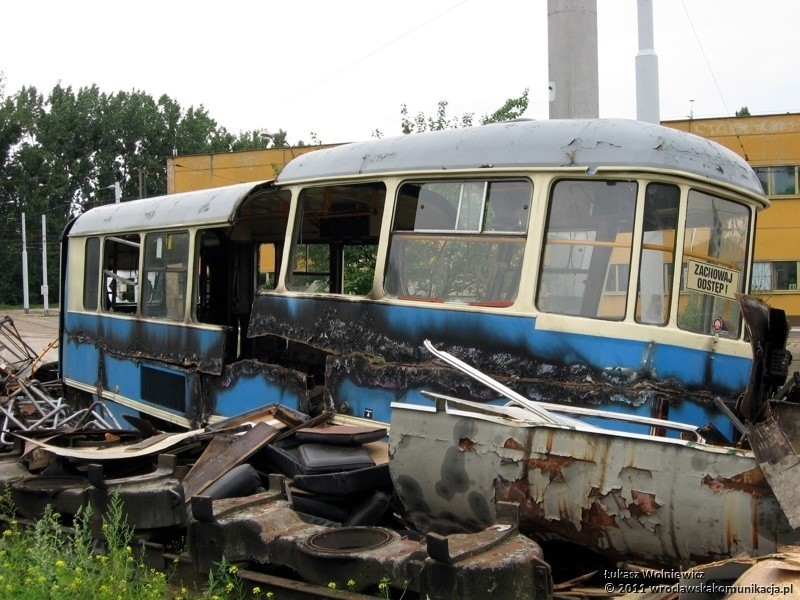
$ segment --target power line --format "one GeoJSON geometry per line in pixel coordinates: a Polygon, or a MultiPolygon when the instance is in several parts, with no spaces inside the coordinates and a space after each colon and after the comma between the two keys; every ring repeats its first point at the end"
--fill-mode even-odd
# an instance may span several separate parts
{"type": "MultiPolygon", "coordinates": [[[[709,61],[684,1],[685,0],[681,0],[681,4],[685,12],[691,28],[708,69],[724,108],[725,116],[731,118],[731,113],[728,107],[714,72],[709,61]]],[[[749,160],[739,133],[736,129],[735,123],[731,120],[731,124],[735,136],[743,153],[745,160],[749,160]]]]}
{"type": "Polygon", "coordinates": [[[296,94],[285,101],[284,104],[294,101],[308,92],[333,79],[346,71],[363,62],[369,58],[418,30],[449,13],[470,0],[461,0],[461,1],[425,21],[386,43],[364,55],[360,58],[342,68],[323,79],[300,91],[296,94]]]}

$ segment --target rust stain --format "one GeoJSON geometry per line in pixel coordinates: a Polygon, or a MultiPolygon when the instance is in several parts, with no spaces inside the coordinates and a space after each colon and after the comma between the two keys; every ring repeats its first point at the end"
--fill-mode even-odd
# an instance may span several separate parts
{"type": "Polygon", "coordinates": [[[549,472],[550,481],[565,481],[562,471],[565,467],[572,463],[574,459],[566,457],[548,456],[545,458],[532,458],[528,460],[528,468],[538,469],[544,472],[545,471],[549,472]]]}
{"type": "Polygon", "coordinates": [[[755,468],[729,478],[718,476],[714,478],[707,474],[702,478],[702,484],[708,486],[714,493],[721,493],[729,491],[740,491],[748,494],[754,497],[763,497],[772,494],[760,468],[755,468]]]}
{"type": "Polygon", "coordinates": [[[475,446],[475,442],[468,438],[460,438],[458,446],[459,447],[459,451],[464,452],[473,451],[475,446]]]}
{"type": "Polygon", "coordinates": [[[528,495],[529,483],[526,477],[513,481],[495,480],[494,484],[496,500],[514,503],[520,507],[520,522],[531,523],[543,521],[545,517],[543,508],[538,504],[528,495]]]}
{"type": "Polygon", "coordinates": [[[525,448],[518,442],[513,438],[508,438],[505,442],[503,446],[505,449],[509,449],[521,451],[525,451],[525,448]]]}
{"type": "Polygon", "coordinates": [[[636,517],[649,516],[655,514],[661,505],[656,502],[655,494],[644,492],[640,492],[635,490],[631,490],[632,502],[627,506],[632,516],[636,517]]]}
{"type": "Polygon", "coordinates": [[[600,528],[613,527],[618,527],[615,516],[609,514],[603,504],[594,500],[589,508],[583,510],[582,521],[584,522],[600,528]]]}
{"type": "Polygon", "coordinates": [[[612,489],[609,495],[610,495],[619,510],[624,511],[628,509],[628,504],[626,500],[621,493],[621,489],[612,489]]]}

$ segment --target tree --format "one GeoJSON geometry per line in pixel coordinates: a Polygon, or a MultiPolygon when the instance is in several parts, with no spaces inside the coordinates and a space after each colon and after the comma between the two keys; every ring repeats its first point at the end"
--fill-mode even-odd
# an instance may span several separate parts
{"type": "MultiPolygon", "coordinates": [[[[421,112],[411,119],[407,106],[402,103],[401,108],[401,129],[404,134],[416,133],[473,126],[474,113],[468,113],[458,116],[448,117],[447,112],[448,101],[440,100],[437,106],[436,115],[430,118],[421,112]]],[[[482,116],[479,120],[480,124],[506,121],[520,118],[528,108],[529,98],[528,100],[529,90],[527,87],[520,97],[510,98],[499,108],[491,114],[482,116]]]]}
{"type": "MultiPolygon", "coordinates": [[[[71,217],[94,206],[114,201],[114,183],[120,184],[123,200],[166,193],[166,159],[176,153],[195,154],[266,147],[265,141],[253,131],[236,136],[219,126],[202,105],[184,110],[177,101],[164,95],[156,100],[145,92],[137,90],[102,93],[96,85],[77,89],[57,84],[46,97],[32,87],[25,87],[10,97],[5,97],[5,77],[0,73],[0,204],[5,218],[0,223],[0,303],[18,304],[22,301],[20,248],[21,236],[21,213],[26,212],[29,256],[41,251],[40,218],[47,215],[48,271],[53,302],[58,278],[58,238],[71,217]]],[[[29,281],[33,292],[41,283],[41,260],[31,259],[29,263],[29,281]]],[[[287,131],[281,130],[270,139],[275,146],[287,145],[287,131]]]]}
{"type": "Polygon", "coordinates": [[[751,116],[749,110],[747,106],[743,106],[742,108],[737,111],[736,110],[735,116],[738,117],[742,117],[751,116]]]}

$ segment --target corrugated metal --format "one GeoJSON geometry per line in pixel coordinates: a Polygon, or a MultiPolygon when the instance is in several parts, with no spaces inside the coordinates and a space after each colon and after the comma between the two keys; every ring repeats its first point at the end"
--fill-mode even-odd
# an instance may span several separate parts
{"type": "Polygon", "coordinates": [[[747,163],[735,153],[709,140],[658,125],[622,119],[516,121],[469,128],[409,135],[350,144],[310,153],[295,159],[286,166],[277,179],[279,183],[358,174],[375,174],[422,170],[443,170],[462,169],[583,167],[590,171],[603,167],[628,167],[638,169],[670,169],[736,186],[757,197],[760,204],[767,205],[759,180],[747,163]]]}

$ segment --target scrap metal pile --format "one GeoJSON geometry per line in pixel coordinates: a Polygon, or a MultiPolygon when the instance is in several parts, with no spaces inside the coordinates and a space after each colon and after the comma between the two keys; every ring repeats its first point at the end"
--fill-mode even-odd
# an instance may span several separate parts
{"type": "Polygon", "coordinates": [[[102,429],[121,428],[113,416],[102,403],[97,402],[85,408],[78,410],[66,403],[61,395],[61,385],[41,363],[42,357],[51,347],[38,354],[22,338],[10,316],[4,316],[0,322],[0,446],[7,447],[14,443],[9,433],[15,431],[29,432],[39,430],[72,429],[102,429]]]}
{"type": "Polygon", "coordinates": [[[186,539],[182,558],[196,574],[208,574],[223,559],[240,565],[240,572],[270,575],[270,584],[278,588],[284,573],[303,583],[324,594],[329,583],[373,593],[385,579],[397,587],[429,598],[483,598],[493,589],[502,597],[549,598],[553,580],[539,545],[516,530],[516,506],[501,507],[498,522],[480,532],[448,535],[422,535],[409,524],[396,500],[390,475],[385,426],[338,424],[328,413],[312,418],[274,404],[262,409],[197,430],[165,433],[140,424],[141,430],[16,431],[14,449],[0,457],[0,486],[9,486],[15,507],[21,518],[40,519],[48,505],[68,523],[83,507],[92,506],[94,536],[102,540],[101,516],[106,513],[112,494],[118,495],[136,537],[163,552],[186,539]]]}

